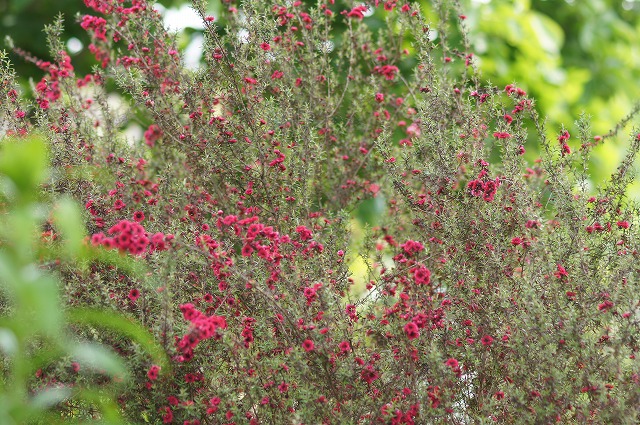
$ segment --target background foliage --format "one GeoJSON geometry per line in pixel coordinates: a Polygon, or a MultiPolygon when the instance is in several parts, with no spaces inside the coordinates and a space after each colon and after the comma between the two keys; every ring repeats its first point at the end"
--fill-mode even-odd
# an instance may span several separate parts
{"type": "MultiPolygon", "coordinates": [[[[535,98],[539,112],[548,118],[548,134],[556,134],[563,124],[571,132],[577,131],[573,121],[584,112],[590,116],[594,134],[604,134],[632,108],[640,93],[640,1],[629,0],[463,0],[461,8],[467,16],[471,42],[485,79],[499,86],[516,82],[535,98]]],[[[77,46],[76,40],[83,43],[82,49],[72,55],[74,66],[82,73],[88,72],[95,61],[86,50],[88,39],[74,19],[77,12],[85,13],[89,10],[77,0],[50,2],[38,0],[0,0],[0,35],[10,34],[17,46],[45,60],[50,60],[43,27],[60,13],[66,18],[63,40],[75,39],[69,46],[77,46]]],[[[182,47],[201,43],[202,27],[185,16],[190,12],[185,0],[161,0],[160,4],[168,10],[165,16],[175,28],[192,24],[183,31],[179,40],[182,47]]],[[[596,185],[609,176],[622,157],[626,143],[624,137],[597,148],[590,164],[590,173],[596,185]]],[[[41,72],[33,65],[12,57],[18,75],[40,78],[41,72]]],[[[372,28],[382,27],[384,18],[382,11],[365,19],[372,28]]],[[[213,16],[220,16],[220,1],[211,1],[208,6],[213,16]]],[[[532,143],[528,148],[527,159],[532,160],[537,157],[537,147],[532,143]]],[[[422,2],[423,11],[436,22],[438,17],[432,13],[428,2],[422,2]]],[[[640,187],[631,186],[631,196],[638,197],[640,187]]],[[[334,32],[339,33],[344,29],[337,25],[334,32]]]]}
{"type": "MultiPolygon", "coordinates": [[[[50,140],[51,175],[45,180],[43,145],[13,150],[7,141],[0,171],[20,189],[28,185],[37,196],[64,194],[85,204],[85,229],[79,209],[70,201],[52,208],[52,220],[39,215],[19,239],[12,240],[12,219],[26,214],[5,214],[2,255],[24,246],[16,267],[56,273],[65,315],[73,324],[73,341],[103,344],[124,357],[132,380],[120,383],[124,371],[85,379],[63,354],[38,372],[29,356],[49,347],[46,325],[24,342],[32,397],[16,396],[17,403],[30,402],[51,387],[80,388],[120,386],[118,406],[132,422],[224,423],[244,416],[251,423],[294,423],[322,419],[327,423],[438,423],[479,423],[489,418],[503,423],[564,421],[637,424],[640,375],[637,368],[638,336],[637,206],[623,200],[640,146],[640,134],[631,135],[629,152],[605,187],[592,197],[583,171],[592,156],[590,121],[582,118],[572,138],[553,119],[544,131],[530,97],[533,87],[486,87],[466,61],[470,50],[482,50],[482,37],[469,43],[457,23],[484,25],[483,7],[496,6],[488,21],[505,12],[483,35],[502,25],[526,36],[527,44],[518,44],[516,37],[495,43],[497,71],[501,57],[531,54],[522,72],[560,65],[528,48],[537,42],[548,55],[561,35],[553,23],[521,2],[513,14],[496,2],[424,10],[430,26],[407,4],[364,19],[362,7],[310,10],[296,2],[285,6],[257,0],[227,14],[229,31],[207,18],[207,67],[195,73],[183,65],[178,49],[199,38],[196,31],[174,37],[164,31],[155,11],[141,6],[107,11],[109,37],[104,37],[105,19],[88,16],[83,19],[100,51],[110,55],[112,64],[87,76],[74,69],[59,40],[61,22],[48,27],[55,64],[39,65],[49,76],[37,84],[36,100],[18,95],[10,67],[2,61],[3,113],[12,135],[30,133],[34,125],[50,140]],[[348,216],[365,198],[381,211],[356,248],[348,216]],[[126,314],[153,334],[161,349],[136,339],[116,314],[109,332],[96,329],[105,315],[87,307],[126,314]],[[366,269],[366,291],[355,291],[347,265],[359,255],[366,269]],[[116,247],[125,259],[154,271],[145,273],[105,261],[99,255],[116,247]],[[54,261],[31,248],[41,227],[54,261]],[[117,93],[131,106],[123,115],[105,99],[117,93]],[[121,132],[129,122],[145,135],[127,139],[121,132]],[[40,159],[40,169],[19,166],[25,155],[40,159]],[[171,368],[153,354],[161,350],[171,356],[171,368]],[[542,161],[534,166],[522,157],[525,150],[542,161]],[[448,33],[440,22],[456,23],[448,33]],[[321,377],[310,386],[308,376],[321,377]],[[335,19],[336,33],[327,31],[335,19]]],[[[63,396],[49,404],[59,417],[91,418],[97,404],[63,396]]],[[[9,321],[20,320],[19,297],[7,296],[2,305],[9,321]]],[[[5,382],[20,362],[5,342],[5,382]]],[[[4,286],[26,290],[18,271],[2,278],[4,286]]],[[[67,354],[83,371],[92,363],[76,352],[67,354]]],[[[6,209],[18,207],[8,184],[6,209]]],[[[107,387],[96,400],[111,400],[107,387]]]]}

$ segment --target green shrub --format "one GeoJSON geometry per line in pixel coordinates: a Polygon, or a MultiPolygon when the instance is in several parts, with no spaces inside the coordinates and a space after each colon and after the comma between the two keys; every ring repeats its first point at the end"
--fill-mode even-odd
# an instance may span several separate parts
{"type": "MultiPolygon", "coordinates": [[[[18,136],[40,129],[50,142],[53,180],[43,187],[50,196],[69,195],[87,207],[82,218],[88,237],[54,222],[48,237],[72,243],[61,262],[45,263],[64,284],[59,305],[73,312],[92,307],[132,317],[151,332],[172,364],[162,365],[122,333],[98,330],[99,319],[74,329],[75,337],[109,346],[125,360],[131,377],[116,387],[118,410],[130,423],[232,424],[356,423],[637,423],[639,402],[637,232],[636,207],[625,199],[640,136],[631,134],[629,152],[607,186],[590,192],[586,165],[591,148],[607,139],[590,135],[588,119],[581,117],[579,137],[561,131],[556,142],[548,140],[531,98],[514,84],[500,89],[484,83],[476,71],[457,2],[435,2],[431,26],[416,4],[390,1],[371,9],[387,18],[385,28],[368,28],[368,7],[320,2],[311,8],[300,2],[227,1],[223,27],[206,15],[204,4],[193,4],[205,23],[204,66],[195,72],[184,67],[174,36],[163,29],[159,14],[143,1],[85,0],[94,13],[77,19],[90,34],[98,64],[91,75],[78,76],[58,39],[61,21],[48,28],[54,63],[37,62],[45,73],[32,97],[20,94],[5,60],[1,103],[6,132],[18,136]],[[365,202],[380,209],[358,243],[353,215],[365,202]],[[537,129],[542,156],[534,165],[523,160],[529,123],[537,129]],[[114,81],[127,110],[114,110],[106,95],[114,81]],[[357,283],[348,269],[358,256],[366,267],[366,279],[357,283]],[[113,253],[111,263],[77,253],[113,253]],[[125,125],[141,128],[140,137],[125,138],[125,125]],[[330,31],[336,21],[345,26],[342,34],[330,31]]],[[[51,403],[50,415],[103,418],[84,404],[51,403]]],[[[97,374],[74,381],[62,364],[48,365],[47,377],[101,386],[106,380],[97,374]]],[[[43,379],[28,372],[32,389],[43,385],[43,379]]]]}

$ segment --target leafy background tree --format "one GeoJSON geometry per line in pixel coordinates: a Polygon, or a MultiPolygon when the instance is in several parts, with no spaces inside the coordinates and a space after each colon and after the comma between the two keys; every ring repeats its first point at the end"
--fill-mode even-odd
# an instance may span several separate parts
{"type": "MultiPolygon", "coordinates": [[[[547,118],[547,136],[554,140],[564,127],[572,134],[578,133],[575,122],[583,113],[588,117],[593,135],[605,134],[631,110],[640,97],[640,63],[640,0],[461,0],[458,9],[465,15],[471,45],[482,80],[501,88],[508,84],[516,83],[535,99],[538,112],[547,118]]],[[[50,59],[44,28],[59,13],[65,17],[64,35],[74,66],[79,73],[87,74],[97,62],[87,48],[89,42],[84,31],[76,21],[76,15],[92,12],[78,0],[64,0],[57,2],[45,2],[38,0],[0,0],[0,34],[10,34],[15,46],[46,60],[50,59]]],[[[191,62],[197,62],[202,44],[202,26],[186,0],[161,0],[154,6],[164,14],[166,24],[179,31],[178,44],[191,62]]],[[[627,145],[628,128],[595,148],[587,166],[593,189],[600,185],[613,173],[623,156],[627,145]]],[[[363,200],[353,215],[357,220],[356,227],[379,224],[386,208],[384,197],[363,200]]],[[[11,58],[25,86],[30,76],[37,83],[43,73],[35,66],[15,56],[11,58]]],[[[532,164],[539,156],[535,129],[529,128],[530,142],[526,144],[525,158],[532,164]]],[[[220,28],[224,28],[223,1],[211,0],[208,4],[209,13],[216,16],[220,28]]],[[[421,1],[422,10],[433,20],[433,36],[438,41],[437,27],[439,19],[430,1],[421,1]]],[[[384,28],[385,13],[379,11],[366,17],[365,22],[372,28],[384,28]]],[[[365,265],[358,258],[350,268],[355,274],[365,274],[365,265]]],[[[640,200],[640,184],[635,183],[627,190],[630,197],[640,200]]],[[[339,23],[333,31],[333,39],[338,41],[345,28],[339,23]]],[[[410,58],[404,62],[408,71],[416,64],[410,58]]],[[[134,137],[141,138],[143,122],[134,137]]],[[[346,1],[336,0],[337,4],[346,9],[346,1]]],[[[312,0],[305,0],[309,5],[316,3],[312,0]]],[[[412,47],[407,44],[406,48],[412,53],[412,47]]]]}
{"type": "MultiPolygon", "coordinates": [[[[480,67],[485,77],[499,86],[516,81],[528,90],[538,103],[539,110],[548,117],[550,130],[557,134],[563,123],[571,132],[575,118],[584,112],[592,117],[591,123],[594,134],[606,134],[612,126],[632,109],[640,94],[637,83],[640,73],[638,49],[640,38],[640,3],[635,1],[602,0],[569,1],[527,0],[509,1],[495,0],[471,2],[469,18],[470,37],[480,58],[480,67]]],[[[602,181],[612,170],[623,154],[625,133],[620,140],[597,147],[590,172],[595,182],[602,181]]]]}
{"type": "MultiPolygon", "coordinates": [[[[632,109],[640,94],[640,51],[640,1],[629,0],[463,0],[459,8],[467,17],[470,38],[483,79],[499,87],[516,82],[534,97],[541,115],[548,117],[547,127],[550,137],[556,137],[564,124],[570,132],[576,128],[574,122],[583,112],[590,116],[593,134],[605,134],[632,109]]],[[[46,38],[42,28],[61,12],[66,20],[64,37],[73,54],[74,67],[82,72],[88,72],[95,61],[86,49],[88,41],[79,25],[74,22],[78,9],[87,9],[77,0],[46,2],[39,0],[1,0],[0,5],[0,34],[10,34],[16,46],[42,59],[49,59],[46,38]]],[[[596,185],[611,173],[623,154],[626,137],[626,133],[596,148],[589,172],[596,185]]],[[[188,3],[182,0],[162,0],[159,4],[174,25],[187,21],[188,3]]],[[[200,42],[201,29],[196,26],[182,30],[178,40],[183,47],[200,42]]],[[[39,78],[39,69],[13,57],[18,75],[39,78]]],[[[382,26],[383,15],[379,13],[366,18],[370,27],[382,26]]],[[[222,6],[220,1],[210,1],[209,8],[215,16],[222,6]]],[[[538,157],[535,146],[527,147],[529,161],[538,157]]],[[[640,186],[631,189],[631,195],[637,197],[640,192],[640,186]]],[[[422,1],[423,11],[429,13],[430,3],[422,1]]],[[[435,23],[439,17],[432,15],[435,23]]]]}

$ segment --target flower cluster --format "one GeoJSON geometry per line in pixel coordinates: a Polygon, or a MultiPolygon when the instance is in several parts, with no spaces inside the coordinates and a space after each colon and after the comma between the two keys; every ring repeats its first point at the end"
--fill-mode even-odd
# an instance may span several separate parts
{"type": "Polygon", "coordinates": [[[489,202],[493,201],[500,185],[500,179],[496,178],[492,180],[487,178],[487,170],[482,170],[476,179],[469,181],[467,187],[471,195],[477,197],[481,197],[484,201],[489,202]]]}
{"type": "MultiPolygon", "coordinates": [[[[588,149],[570,151],[568,130],[559,134],[560,150],[536,146],[529,128],[542,128],[533,102],[522,88],[509,84],[503,90],[480,83],[467,38],[444,32],[436,44],[426,19],[406,1],[377,1],[344,9],[331,0],[309,9],[303,1],[274,2],[226,0],[215,20],[197,3],[205,37],[202,70],[195,74],[184,65],[174,36],[164,29],[159,13],[142,0],[84,0],[99,16],[80,16],[79,23],[93,43],[88,47],[104,69],[73,81],[70,57],[57,52],[58,64],[40,63],[46,77],[36,85],[35,100],[27,101],[1,61],[0,108],[10,134],[18,135],[40,130],[51,140],[55,180],[46,190],[65,193],[86,204],[90,243],[132,254],[115,259],[141,264],[147,273],[95,261],[81,271],[61,260],[56,266],[65,280],[64,302],[70,306],[99,306],[125,313],[150,331],[171,361],[162,368],[129,339],[79,330],[79,335],[106,343],[125,358],[135,377],[118,390],[119,407],[128,422],[199,424],[383,423],[568,422],[624,423],[637,418],[639,329],[636,214],[623,198],[638,140],[607,187],[592,195],[580,164],[589,164],[588,149]],[[122,122],[103,100],[114,85],[130,100],[132,122],[122,122]],[[139,138],[125,141],[122,129],[136,125],[139,138]]],[[[90,380],[66,364],[39,371],[33,386],[90,380]]],[[[440,15],[464,22],[456,2],[433,2],[440,15]]],[[[42,237],[55,244],[57,230],[47,225],[42,237]]],[[[55,414],[69,414],[63,402],[55,414]]]]}
{"type": "Polygon", "coordinates": [[[139,256],[156,251],[162,251],[167,250],[171,242],[174,238],[171,234],[166,235],[161,232],[158,232],[150,236],[145,230],[137,221],[122,220],[109,229],[106,236],[102,231],[91,236],[91,243],[95,246],[101,245],[107,248],[114,248],[124,252],[128,252],[134,255],[139,256]]]}
{"type": "Polygon", "coordinates": [[[193,350],[200,342],[215,337],[219,338],[218,329],[225,329],[227,325],[224,317],[214,315],[207,316],[198,310],[191,304],[184,304],[179,307],[185,319],[191,323],[191,328],[189,332],[180,339],[176,338],[177,347],[180,354],[176,357],[176,361],[181,362],[185,362],[190,361],[193,357],[193,350]]]}

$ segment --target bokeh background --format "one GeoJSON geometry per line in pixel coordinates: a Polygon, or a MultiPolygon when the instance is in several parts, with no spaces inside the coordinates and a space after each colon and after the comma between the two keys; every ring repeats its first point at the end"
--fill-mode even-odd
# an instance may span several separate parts
{"type": "MultiPolygon", "coordinates": [[[[606,133],[631,110],[640,97],[640,0],[461,0],[461,9],[466,16],[471,40],[484,80],[500,86],[515,82],[536,99],[539,112],[546,117],[549,136],[555,138],[563,125],[573,134],[577,133],[575,122],[582,112],[590,116],[594,135],[606,133]]],[[[78,73],[89,72],[95,61],[87,51],[88,38],[76,21],[76,15],[90,13],[81,0],[0,0],[0,36],[10,35],[15,45],[43,59],[50,59],[43,27],[61,13],[65,20],[64,38],[78,73]]],[[[185,0],[162,0],[155,6],[163,12],[167,25],[180,33],[180,39],[189,66],[197,67],[202,39],[200,24],[185,0]]],[[[597,148],[589,170],[595,187],[604,182],[624,153],[632,127],[628,127],[620,136],[597,148]]],[[[42,73],[34,66],[13,55],[12,59],[26,89],[30,78],[39,79],[42,73]]],[[[385,12],[378,12],[364,19],[373,27],[381,24],[385,12]]],[[[209,0],[212,15],[218,15],[222,6],[220,0],[209,0]]],[[[537,148],[533,137],[531,146],[526,146],[528,159],[535,160],[537,148]]],[[[632,187],[631,196],[640,200],[640,184],[632,187]]],[[[422,8],[428,17],[431,12],[430,1],[422,1],[422,8]]],[[[335,9],[342,7],[337,0],[335,9]]]]}

